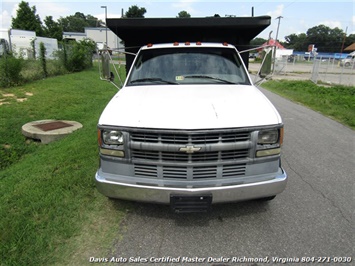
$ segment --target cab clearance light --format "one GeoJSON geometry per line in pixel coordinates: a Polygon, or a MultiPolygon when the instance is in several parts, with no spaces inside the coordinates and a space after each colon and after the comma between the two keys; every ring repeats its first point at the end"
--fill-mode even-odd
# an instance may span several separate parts
{"type": "MultiPolygon", "coordinates": [[[[185,44],[187,46],[191,45],[192,44],[188,41],[186,41],[185,44]]],[[[179,42],[174,42],[173,45],[175,46],[179,46],[179,42]]],[[[197,43],[196,41],[196,45],[202,45],[202,42],[198,41],[197,43]]],[[[146,45],[149,47],[150,47],[154,46],[151,44],[146,45]]],[[[227,45],[228,47],[228,44],[227,45]]]]}
{"type": "Polygon", "coordinates": [[[151,43],[147,44],[147,47],[152,47],[153,45],[154,44],[151,43]]]}
{"type": "Polygon", "coordinates": [[[223,46],[228,46],[228,44],[229,43],[225,42],[224,41],[223,46]]]}

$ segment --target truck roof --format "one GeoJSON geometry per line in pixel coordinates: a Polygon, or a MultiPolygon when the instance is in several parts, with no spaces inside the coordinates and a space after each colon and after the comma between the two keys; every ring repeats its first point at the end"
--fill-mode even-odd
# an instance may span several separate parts
{"type": "Polygon", "coordinates": [[[235,47],[230,44],[226,43],[219,43],[201,42],[176,42],[172,43],[166,43],[152,44],[148,44],[142,47],[142,49],[160,48],[164,48],[183,47],[187,47],[185,48],[192,47],[207,47],[205,48],[212,47],[229,48],[233,48],[235,47]]]}
{"type": "MultiPolygon", "coordinates": [[[[236,46],[238,50],[249,49],[250,41],[271,24],[271,16],[259,16],[257,17],[217,17],[195,18],[110,18],[106,19],[107,26],[119,37],[125,42],[126,51],[136,53],[140,47],[150,43],[155,43],[192,42],[227,42],[236,46]]],[[[133,57],[127,56],[127,70],[132,65],[133,57]]],[[[248,53],[244,53],[242,56],[245,65],[248,66],[248,53]]]]}

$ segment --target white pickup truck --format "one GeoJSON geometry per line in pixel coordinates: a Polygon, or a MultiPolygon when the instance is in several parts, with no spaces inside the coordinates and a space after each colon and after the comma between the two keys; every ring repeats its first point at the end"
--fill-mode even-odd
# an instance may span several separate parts
{"type": "Polygon", "coordinates": [[[100,166],[95,177],[98,191],[108,197],[135,201],[168,204],[177,212],[203,211],[209,208],[211,204],[257,199],[270,200],[285,189],[287,178],[286,172],[282,169],[280,156],[283,139],[283,125],[281,117],[273,105],[254,85],[236,48],[232,45],[225,43],[187,43],[150,44],[141,48],[135,58],[122,88],[112,99],[105,108],[98,122],[98,139],[100,155],[100,166]]]}

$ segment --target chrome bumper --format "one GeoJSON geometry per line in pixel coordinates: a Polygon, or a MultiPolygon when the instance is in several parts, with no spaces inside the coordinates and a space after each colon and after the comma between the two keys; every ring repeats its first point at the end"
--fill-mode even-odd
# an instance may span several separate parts
{"type": "Polygon", "coordinates": [[[281,168],[281,174],[277,175],[271,179],[266,181],[238,185],[209,187],[203,188],[177,188],[167,187],[149,186],[132,184],[115,182],[106,179],[97,172],[95,176],[96,182],[96,186],[99,192],[108,197],[113,198],[136,201],[156,203],[169,204],[171,195],[190,196],[212,195],[212,203],[232,202],[255,199],[273,196],[280,193],[285,189],[287,181],[287,173],[281,168]]]}

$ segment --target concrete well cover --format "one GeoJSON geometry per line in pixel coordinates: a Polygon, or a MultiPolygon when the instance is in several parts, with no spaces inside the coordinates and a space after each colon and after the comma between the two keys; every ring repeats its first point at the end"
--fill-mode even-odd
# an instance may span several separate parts
{"type": "Polygon", "coordinates": [[[74,121],[60,120],[41,120],[37,121],[30,122],[22,126],[22,134],[27,137],[33,139],[40,140],[44,145],[51,142],[62,138],[68,135],[78,129],[82,128],[82,124],[78,122],[74,121]]]}

